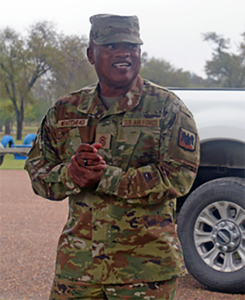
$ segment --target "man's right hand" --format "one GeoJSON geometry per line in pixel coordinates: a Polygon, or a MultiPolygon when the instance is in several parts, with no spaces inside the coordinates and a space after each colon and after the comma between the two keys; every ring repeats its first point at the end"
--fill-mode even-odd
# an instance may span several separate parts
{"type": "Polygon", "coordinates": [[[68,167],[68,172],[72,180],[81,187],[92,187],[96,185],[100,181],[103,171],[107,167],[105,162],[100,155],[97,154],[97,150],[101,148],[101,144],[96,143],[92,145],[84,143],[79,146],[74,156],[72,156],[71,162],[68,167]]]}

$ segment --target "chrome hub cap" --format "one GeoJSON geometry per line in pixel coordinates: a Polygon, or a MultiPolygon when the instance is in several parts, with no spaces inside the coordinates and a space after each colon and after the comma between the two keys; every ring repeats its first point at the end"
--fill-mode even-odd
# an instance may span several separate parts
{"type": "Polygon", "coordinates": [[[245,266],[245,210],[240,206],[234,203],[226,201],[219,201],[211,204],[203,209],[203,210],[199,215],[195,223],[194,232],[194,240],[196,248],[200,256],[207,265],[216,270],[223,272],[231,272],[236,271],[245,266]]]}
{"type": "Polygon", "coordinates": [[[226,252],[230,252],[233,251],[240,245],[241,241],[241,235],[240,231],[238,227],[235,223],[225,220],[227,221],[223,221],[219,222],[216,226],[215,225],[212,231],[212,237],[211,237],[215,245],[215,247],[226,252]]]}

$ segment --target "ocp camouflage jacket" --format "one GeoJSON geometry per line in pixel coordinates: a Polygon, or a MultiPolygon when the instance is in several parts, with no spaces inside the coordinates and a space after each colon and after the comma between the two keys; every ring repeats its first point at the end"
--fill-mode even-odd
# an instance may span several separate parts
{"type": "Polygon", "coordinates": [[[98,97],[98,85],[89,86],[59,99],[44,118],[38,131],[37,138],[26,162],[25,167],[30,176],[35,193],[50,200],[61,200],[69,196],[69,215],[58,244],[56,274],[89,282],[112,283],[122,283],[165,280],[184,275],[186,271],[184,265],[180,245],[176,234],[174,218],[176,202],[176,198],[185,195],[189,190],[195,178],[199,161],[199,145],[197,131],[193,117],[180,99],[174,93],[143,79],[139,76],[135,84],[128,93],[124,95],[107,111],[98,97]],[[98,141],[104,146],[98,152],[106,162],[107,166],[98,185],[94,188],[81,188],[72,181],[68,174],[68,165],[77,148],[80,143],[93,143],[98,141]]]}

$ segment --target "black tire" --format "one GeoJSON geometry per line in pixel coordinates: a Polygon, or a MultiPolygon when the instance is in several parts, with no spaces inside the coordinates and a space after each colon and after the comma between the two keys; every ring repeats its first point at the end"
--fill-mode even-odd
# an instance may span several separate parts
{"type": "Polygon", "coordinates": [[[197,280],[211,290],[229,293],[245,293],[245,180],[242,178],[228,177],[210,181],[197,188],[186,200],[180,211],[177,228],[178,234],[183,250],[185,263],[188,270],[197,280]]]}

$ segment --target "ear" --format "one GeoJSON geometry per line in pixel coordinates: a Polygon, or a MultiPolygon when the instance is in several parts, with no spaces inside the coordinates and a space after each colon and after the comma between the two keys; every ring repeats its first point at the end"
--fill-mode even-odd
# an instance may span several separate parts
{"type": "Polygon", "coordinates": [[[87,57],[89,61],[93,66],[94,62],[94,57],[93,48],[89,47],[88,49],[87,47],[87,57]]]}

